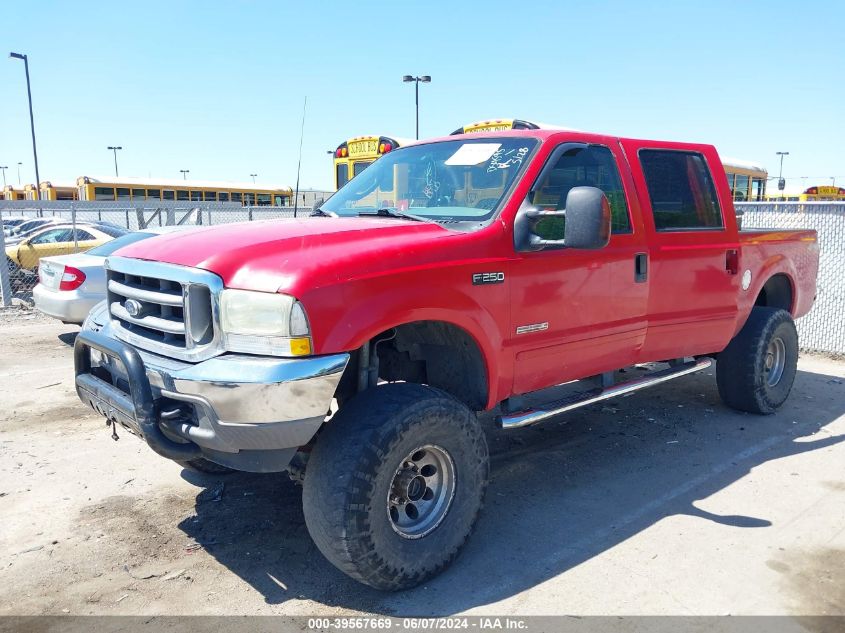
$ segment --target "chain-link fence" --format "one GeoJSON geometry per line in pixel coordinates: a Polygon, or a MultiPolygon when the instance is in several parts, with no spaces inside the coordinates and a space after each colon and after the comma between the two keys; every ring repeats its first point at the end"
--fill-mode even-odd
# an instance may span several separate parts
{"type": "Polygon", "coordinates": [[[129,231],[176,225],[206,225],[307,216],[312,211],[311,207],[273,207],[263,206],[245,207],[238,203],[223,203],[180,201],[157,201],[145,203],[50,201],[0,201],[0,218],[3,234],[4,267],[0,274],[0,295],[7,306],[12,297],[31,303],[33,287],[38,283],[38,265],[43,258],[80,253],[99,246],[129,231]]]}
{"type": "Polygon", "coordinates": [[[817,283],[817,300],[809,314],[797,321],[797,326],[801,348],[807,351],[817,351],[845,355],[845,202],[831,203],[814,202],[810,203],[738,203],[737,208],[743,212],[743,228],[804,229],[815,229],[818,233],[820,252],[820,262],[817,283]]]}

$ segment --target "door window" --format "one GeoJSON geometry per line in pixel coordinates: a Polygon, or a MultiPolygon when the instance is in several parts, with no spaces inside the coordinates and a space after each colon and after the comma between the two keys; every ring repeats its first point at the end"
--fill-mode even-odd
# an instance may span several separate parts
{"type": "Polygon", "coordinates": [[[61,242],[72,241],[72,235],[70,229],[51,229],[53,230],[46,231],[32,238],[30,244],[34,245],[45,244],[52,244],[61,242]]]}
{"type": "Polygon", "coordinates": [[[657,231],[710,230],[719,230],[724,226],[713,180],[703,156],[699,153],[670,150],[650,150],[644,149],[639,151],[639,158],[643,169],[657,231]]]}
{"type": "MultiPolygon", "coordinates": [[[[608,147],[597,145],[590,145],[586,147],[576,146],[562,154],[553,169],[533,189],[532,205],[544,210],[564,210],[568,193],[573,187],[586,186],[597,187],[604,192],[610,204],[612,219],[612,230],[614,234],[631,232],[631,227],[625,195],[620,175],[613,155],[608,147]]],[[[565,217],[547,217],[539,221],[535,227],[536,233],[545,239],[558,240],[564,237],[565,217]]]]}

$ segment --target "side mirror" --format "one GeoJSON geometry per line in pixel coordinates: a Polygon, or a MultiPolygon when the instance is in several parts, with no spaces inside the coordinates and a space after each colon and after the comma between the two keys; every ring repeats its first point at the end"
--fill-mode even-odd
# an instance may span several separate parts
{"type": "Polygon", "coordinates": [[[537,251],[549,248],[570,248],[590,250],[603,248],[608,244],[611,231],[611,215],[609,203],[603,191],[595,187],[583,186],[573,188],[568,192],[564,210],[543,210],[528,206],[520,209],[515,224],[515,241],[518,251],[537,251]]]}

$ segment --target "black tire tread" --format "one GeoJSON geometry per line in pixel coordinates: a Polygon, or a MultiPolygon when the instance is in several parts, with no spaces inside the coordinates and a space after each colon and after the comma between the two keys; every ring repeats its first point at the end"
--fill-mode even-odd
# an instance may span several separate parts
{"type": "MultiPolygon", "coordinates": [[[[378,463],[389,450],[380,440],[389,434],[397,417],[402,416],[407,420],[409,411],[427,408],[447,408],[452,415],[457,411],[455,432],[467,435],[473,443],[479,465],[483,468],[482,500],[489,474],[488,455],[486,440],[473,412],[450,395],[432,387],[410,383],[398,383],[375,388],[352,399],[327,426],[310,456],[303,488],[303,507],[309,532],[318,548],[336,567],[354,579],[378,589],[393,591],[413,586],[440,572],[452,562],[459,552],[469,533],[444,557],[422,572],[409,574],[393,567],[375,551],[367,523],[356,516],[356,511],[365,509],[353,503],[372,485],[372,477],[366,470],[378,463]],[[331,480],[331,473],[348,473],[331,480]],[[326,459],[334,462],[332,467],[324,468],[326,459]],[[356,468],[359,463],[366,464],[363,468],[356,468]]],[[[395,436],[400,439],[408,427],[406,423],[395,436]]],[[[470,524],[474,524],[483,501],[475,511],[470,524]]]]}
{"type": "Polygon", "coordinates": [[[718,355],[716,372],[718,390],[723,401],[729,406],[738,410],[758,414],[771,414],[781,406],[786,396],[778,401],[773,399],[770,391],[763,382],[763,375],[760,369],[761,358],[765,355],[769,341],[776,330],[785,328],[785,332],[795,343],[794,348],[787,350],[788,361],[781,379],[787,396],[791,388],[795,375],[795,367],[794,363],[797,358],[797,335],[791,315],[782,309],[758,306],[753,308],[744,326],[723,351],[718,355]]]}

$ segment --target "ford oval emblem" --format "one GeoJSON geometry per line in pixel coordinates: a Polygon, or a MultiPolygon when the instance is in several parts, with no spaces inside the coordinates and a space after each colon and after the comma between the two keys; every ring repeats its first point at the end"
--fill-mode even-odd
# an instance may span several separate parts
{"type": "Polygon", "coordinates": [[[140,302],[134,299],[129,299],[124,302],[124,307],[129,316],[135,318],[140,314],[142,310],[142,306],[140,302]]]}

